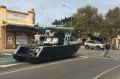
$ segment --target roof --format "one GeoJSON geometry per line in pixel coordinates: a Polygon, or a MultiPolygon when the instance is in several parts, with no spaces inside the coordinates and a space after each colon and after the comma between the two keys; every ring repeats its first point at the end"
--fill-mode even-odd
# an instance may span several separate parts
{"type": "Polygon", "coordinates": [[[21,24],[15,24],[11,23],[7,23],[1,26],[4,26],[2,27],[9,26],[14,26],[23,27],[34,28],[34,25],[21,24]]]}
{"type": "Polygon", "coordinates": [[[20,32],[24,32],[32,34],[34,33],[34,27],[33,26],[31,27],[30,25],[26,25],[16,24],[5,24],[1,27],[6,27],[6,31],[11,31],[20,32]]]}
{"type": "Polygon", "coordinates": [[[74,28],[72,27],[55,27],[54,28],[58,29],[62,29],[65,30],[63,29],[68,30],[74,30],[74,28]]]}
{"type": "Polygon", "coordinates": [[[72,27],[41,27],[39,26],[35,28],[39,29],[37,28],[41,29],[39,28],[44,29],[53,29],[66,30],[74,30],[74,28],[72,27]]]}

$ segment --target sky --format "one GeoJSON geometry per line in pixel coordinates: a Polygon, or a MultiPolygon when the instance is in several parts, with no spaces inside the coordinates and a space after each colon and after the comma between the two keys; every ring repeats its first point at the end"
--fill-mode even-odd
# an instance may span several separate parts
{"type": "Polygon", "coordinates": [[[112,9],[116,7],[120,7],[120,0],[0,0],[0,5],[4,5],[9,9],[17,10],[19,11],[26,12],[34,7],[35,11],[36,16],[35,17],[36,23],[40,23],[38,24],[42,26],[47,26],[51,25],[52,22],[56,19],[63,19],[63,18],[71,16],[76,13],[78,8],[85,7],[86,5],[90,5],[94,7],[98,8],[99,13],[103,14],[104,15],[109,11],[107,10],[112,9]]]}

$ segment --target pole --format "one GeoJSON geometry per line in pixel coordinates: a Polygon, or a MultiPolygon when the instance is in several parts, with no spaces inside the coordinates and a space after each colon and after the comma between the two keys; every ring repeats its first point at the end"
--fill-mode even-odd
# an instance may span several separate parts
{"type": "MultiPolygon", "coordinates": [[[[72,13],[72,9],[64,4],[63,7],[64,7],[68,8],[71,13],[72,13]]],[[[71,20],[70,23],[71,28],[72,26],[72,15],[70,19],[71,20]]],[[[71,34],[71,29],[70,31],[70,36],[71,34]]]]}
{"type": "MultiPolygon", "coordinates": [[[[71,13],[72,13],[72,9],[64,4],[63,7],[64,7],[68,8],[71,13]]],[[[72,28],[72,15],[70,19],[71,20],[71,24],[70,24],[72,28]]]]}

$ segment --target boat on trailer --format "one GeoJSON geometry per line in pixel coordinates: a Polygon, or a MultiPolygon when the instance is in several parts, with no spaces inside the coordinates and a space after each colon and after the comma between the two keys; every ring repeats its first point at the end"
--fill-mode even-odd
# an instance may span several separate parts
{"type": "Polygon", "coordinates": [[[80,47],[81,43],[79,42],[73,41],[69,41],[70,38],[66,36],[64,39],[64,43],[63,44],[55,43],[51,42],[53,43],[49,43],[45,42],[45,44],[39,45],[34,45],[36,44],[32,45],[19,45],[15,52],[14,51],[13,58],[14,58],[18,61],[25,61],[35,63],[44,61],[49,60],[57,59],[60,58],[67,57],[75,55],[75,54],[78,50],[80,47]]]}

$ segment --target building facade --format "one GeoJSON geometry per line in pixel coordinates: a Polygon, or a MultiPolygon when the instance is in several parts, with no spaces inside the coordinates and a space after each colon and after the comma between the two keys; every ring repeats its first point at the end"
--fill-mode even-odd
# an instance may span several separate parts
{"type": "Polygon", "coordinates": [[[7,7],[2,5],[0,7],[0,49],[12,49],[16,48],[19,44],[26,44],[31,43],[32,40],[34,36],[34,30],[35,16],[34,9],[31,10],[27,12],[21,12],[7,9],[7,7]]]}
{"type": "Polygon", "coordinates": [[[116,49],[120,49],[120,35],[116,35],[118,36],[115,38],[113,38],[112,42],[116,49]]]}

